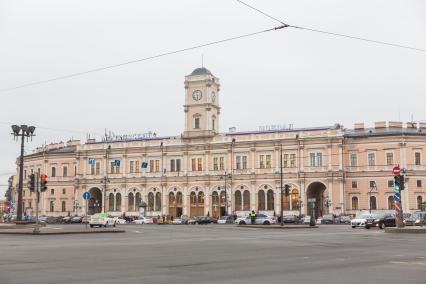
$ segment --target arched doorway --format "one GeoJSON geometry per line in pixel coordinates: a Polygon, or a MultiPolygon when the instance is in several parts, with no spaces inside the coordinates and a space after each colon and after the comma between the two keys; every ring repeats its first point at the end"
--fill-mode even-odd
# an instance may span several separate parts
{"type": "Polygon", "coordinates": [[[219,199],[219,195],[217,191],[214,191],[212,194],[212,216],[215,217],[219,217],[220,215],[220,208],[219,199]]]}
{"type": "Polygon", "coordinates": [[[315,199],[315,206],[314,208],[315,218],[317,218],[321,216],[325,213],[324,208],[324,193],[326,189],[326,187],[323,183],[319,182],[313,182],[308,186],[307,191],[307,196],[308,200],[307,204],[308,208],[308,215],[312,215],[312,203],[308,201],[311,199],[315,199]]]}
{"type": "Polygon", "coordinates": [[[183,196],[182,192],[177,192],[176,197],[176,215],[177,217],[181,217],[183,213],[183,196]]]}
{"type": "Polygon", "coordinates": [[[98,188],[91,188],[89,192],[91,197],[90,197],[88,205],[88,215],[91,215],[102,212],[102,193],[100,189],[98,188]]]}
{"type": "Polygon", "coordinates": [[[176,211],[176,197],[174,193],[175,192],[170,192],[168,197],[169,207],[169,215],[175,217],[177,216],[176,211]]]}
{"type": "Polygon", "coordinates": [[[190,215],[191,217],[196,216],[203,216],[204,214],[204,194],[202,191],[198,192],[198,194],[194,191],[193,190],[190,194],[190,215]]]}

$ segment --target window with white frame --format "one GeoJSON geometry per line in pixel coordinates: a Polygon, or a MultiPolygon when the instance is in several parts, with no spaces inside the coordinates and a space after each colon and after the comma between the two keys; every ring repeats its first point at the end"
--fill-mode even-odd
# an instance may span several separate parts
{"type": "Polygon", "coordinates": [[[368,165],[370,166],[374,166],[376,165],[376,161],[375,154],[374,152],[370,152],[369,154],[368,152],[368,165]]]}
{"type": "Polygon", "coordinates": [[[388,166],[392,166],[394,163],[393,158],[393,154],[392,152],[388,152],[387,154],[386,152],[386,165],[388,166]]]}
{"type": "Polygon", "coordinates": [[[247,169],[247,158],[249,158],[245,155],[237,155],[236,158],[236,169],[239,170],[243,169],[247,169]]]}
{"type": "Polygon", "coordinates": [[[351,153],[350,156],[350,166],[353,167],[357,167],[357,154],[355,153],[351,153]]]}
{"type": "Polygon", "coordinates": [[[311,152],[310,155],[310,166],[313,167],[321,167],[323,164],[322,153],[320,152],[311,152]]]}
{"type": "Polygon", "coordinates": [[[415,154],[415,165],[417,166],[422,164],[421,161],[421,153],[420,151],[416,151],[415,154]]]}
{"type": "Polygon", "coordinates": [[[198,129],[200,128],[200,124],[201,116],[200,114],[196,114],[192,117],[194,118],[194,123],[193,127],[194,129],[198,129]]]}
{"type": "Polygon", "coordinates": [[[290,153],[287,153],[283,154],[283,167],[286,168],[292,168],[296,166],[296,154],[290,153]]]}
{"type": "Polygon", "coordinates": [[[272,155],[270,154],[262,154],[260,155],[259,156],[259,166],[262,170],[263,169],[271,168],[272,164],[272,155]]]}
{"type": "Polygon", "coordinates": [[[179,159],[171,159],[170,162],[170,171],[173,172],[180,172],[181,170],[181,160],[179,159]]]}
{"type": "Polygon", "coordinates": [[[223,156],[218,156],[213,158],[213,170],[216,171],[220,170],[224,170],[224,161],[225,161],[223,156]]]}
{"type": "Polygon", "coordinates": [[[352,188],[354,189],[358,188],[358,184],[357,181],[352,181],[352,188]]]}
{"type": "Polygon", "coordinates": [[[417,187],[420,188],[422,187],[422,180],[417,180],[416,183],[417,187]]]}
{"type": "Polygon", "coordinates": [[[63,166],[63,177],[67,177],[68,175],[68,166],[63,166]]]}

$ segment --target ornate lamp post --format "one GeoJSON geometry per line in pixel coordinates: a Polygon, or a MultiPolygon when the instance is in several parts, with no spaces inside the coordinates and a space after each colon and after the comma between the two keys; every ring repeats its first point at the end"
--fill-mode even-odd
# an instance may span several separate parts
{"type": "Polygon", "coordinates": [[[20,164],[19,181],[18,194],[17,217],[17,221],[22,221],[22,215],[23,211],[22,204],[22,197],[24,173],[24,145],[25,139],[23,138],[27,137],[27,142],[29,137],[35,136],[34,133],[36,127],[32,126],[22,125],[20,126],[16,125],[12,125],[13,134],[12,132],[12,134],[17,141],[19,136],[20,138],[21,136],[21,147],[20,164]]]}

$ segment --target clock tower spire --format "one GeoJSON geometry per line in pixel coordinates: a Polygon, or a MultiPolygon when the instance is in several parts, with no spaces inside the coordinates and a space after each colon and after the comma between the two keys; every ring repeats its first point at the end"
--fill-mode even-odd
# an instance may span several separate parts
{"type": "Polygon", "coordinates": [[[184,138],[195,138],[212,137],[218,133],[219,129],[219,117],[220,113],[219,100],[219,94],[220,88],[219,79],[212,74],[209,70],[204,67],[195,69],[190,75],[185,76],[185,103],[184,107],[185,117],[185,127],[183,135],[184,138]]]}

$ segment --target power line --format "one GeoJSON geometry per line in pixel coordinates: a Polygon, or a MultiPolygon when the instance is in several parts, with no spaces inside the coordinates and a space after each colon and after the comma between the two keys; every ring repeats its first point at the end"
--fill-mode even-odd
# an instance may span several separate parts
{"type": "Polygon", "coordinates": [[[400,44],[393,43],[376,40],[355,36],[338,33],[332,32],[316,29],[306,27],[298,26],[287,24],[277,18],[276,18],[269,14],[259,9],[240,0],[235,0],[238,2],[242,4],[275,21],[288,27],[319,33],[325,34],[352,39],[364,41],[369,42],[396,47],[413,50],[417,51],[426,52],[426,49],[423,49],[400,44]]]}
{"type": "Polygon", "coordinates": [[[150,60],[166,56],[184,52],[209,46],[227,42],[248,37],[250,37],[264,33],[281,29],[287,27],[286,25],[283,25],[264,30],[246,34],[211,42],[203,44],[196,45],[191,47],[185,48],[163,53],[151,56],[120,63],[97,68],[85,71],[70,74],[49,79],[37,81],[20,85],[13,87],[8,88],[0,89],[0,92],[6,92],[26,87],[57,81],[84,75],[86,74],[93,73],[109,69],[117,68],[122,66],[136,63],[150,60]]]}

